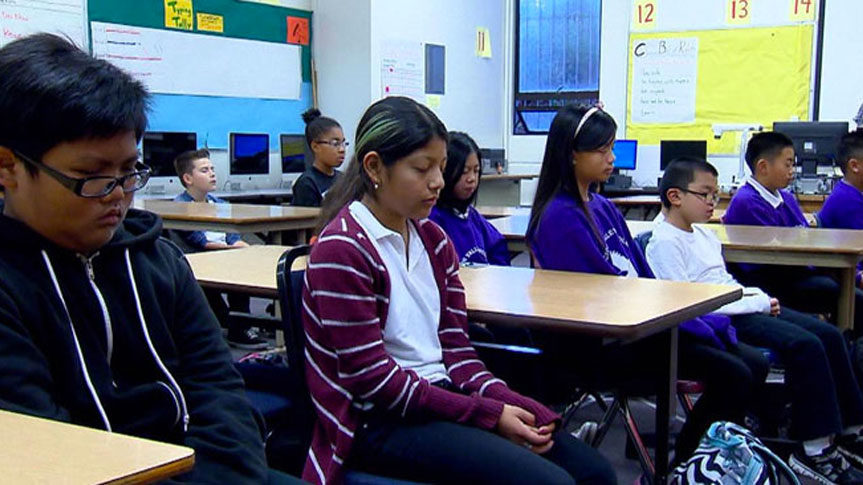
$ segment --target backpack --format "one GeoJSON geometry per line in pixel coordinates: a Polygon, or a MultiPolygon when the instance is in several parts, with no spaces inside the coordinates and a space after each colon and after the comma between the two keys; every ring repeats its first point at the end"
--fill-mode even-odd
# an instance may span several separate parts
{"type": "Polygon", "coordinates": [[[671,474],[670,483],[675,485],[690,484],[719,484],[723,485],[742,484],[779,484],[782,476],[788,484],[800,485],[799,481],[788,465],[765,446],[748,429],[730,422],[719,421],[712,424],[701,440],[698,447],[691,457],[676,468],[671,474]]]}

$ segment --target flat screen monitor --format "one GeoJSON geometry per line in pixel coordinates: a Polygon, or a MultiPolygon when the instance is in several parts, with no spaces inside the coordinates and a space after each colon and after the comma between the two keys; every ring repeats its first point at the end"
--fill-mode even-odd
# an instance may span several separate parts
{"type": "Polygon", "coordinates": [[[707,153],[707,142],[704,140],[688,140],[684,141],[662,140],[660,143],[660,170],[664,170],[670,162],[677,158],[684,157],[695,157],[706,161],[707,153]]]}
{"type": "Polygon", "coordinates": [[[792,139],[797,163],[803,167],[804,174],[813,175],[817,172],[817,165],[833,165],[836,161],[840,140],[849,130],[848,123],[844,122],[774,122],[773,130],[784,134],[792,139]]]}
{"type": "Polygon", "coordinates": [[[197,149],[196,133],[186,132],[145,132],[142,138],[143,163],[152,168],[151,176],[158,177],[162,176],[173,177],[177,176],[174,166],[174,161],[177,156],[184,152],[197,149]]]}
{"type": "Polygon", "coordinates": [[[280,137],[280,148],[282,164],[282,173],[294,173],[303,172],[306,167],[306,143],[304,135],[282,134],[280,137]]]}
{"type": "Polygon", "coordinates": [[[614,166],[615,169],[631,170],[636,170],[637,150],[637,140],[616,140],[614,144],[613,151],[615,157],[614,166]]]}
{"type": "Polygon", "coordinates": [[[269,173],[269,134],[252,134],[230,133],[230,175],[265,175],[269,173]]]}

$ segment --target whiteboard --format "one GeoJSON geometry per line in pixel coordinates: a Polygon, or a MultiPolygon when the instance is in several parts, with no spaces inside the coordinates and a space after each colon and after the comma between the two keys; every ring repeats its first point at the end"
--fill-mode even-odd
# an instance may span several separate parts
{"type": "Polygon", "coordinates": [[[302,80],[301,47],[296,45],[205,35],[98,22],[91,22],[91,31],[93,54],[98,58],[104,59],[125,70],[144,83],[152,93],[272,99],[299,99],[302,80]]]}
{"type": "Polygon", "coordinates": [[[0,5],[0,30],[2,34],[0,38],[0,47],[16,39],[38,32],[46,32],[64,35],[80,47],[86,50],[85,7],[84,0],[1,0],[0,5]]]}

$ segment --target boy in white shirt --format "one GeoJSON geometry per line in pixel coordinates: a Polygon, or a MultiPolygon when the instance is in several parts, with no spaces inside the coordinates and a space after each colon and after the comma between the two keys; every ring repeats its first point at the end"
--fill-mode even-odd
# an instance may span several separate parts
{"type": "MultiPolygon", "coordinates": [[[[792,456],[789,463],[796,472],[825,483],[859,483],[863,478],[863,439],[860,434],[863,422],[863,396],[855,379],[844,338],[836,328],[813,317],[781,306],[779,301],[755,287],[746,287],[743,298],[716,310],[731,317],[740,342],[771,349],[778,355],[788,371],[792,403],[792,436],[803,444],[792,456]]],[[[647,259],[657,278],[672,280],[741,286],[725,268],[720,241],[710,228],[692,224],[708,222],[719,199],[716,168],[702,159],[680,158],[668,165],[660,184],[660,196],[667,213],[664,221],[656,225],[647,247],[647,259]]]]}

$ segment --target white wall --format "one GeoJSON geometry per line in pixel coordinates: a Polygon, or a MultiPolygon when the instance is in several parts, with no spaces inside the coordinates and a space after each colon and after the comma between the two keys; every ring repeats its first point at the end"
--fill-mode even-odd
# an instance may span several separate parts
{"type": "Polygon", "coordinates": [[[863,101],[863,44],[860,37],[861,19],[861,3],[857,0],[830,0],[826,2],[822,75],[821,80],[821,101],[819,116],[821,120],[851,121],[863,101]]]}

